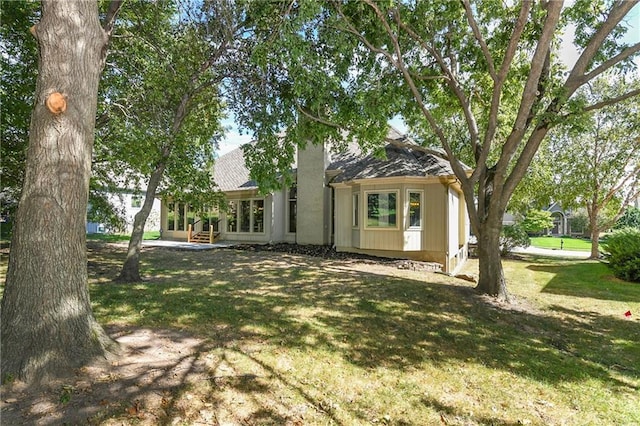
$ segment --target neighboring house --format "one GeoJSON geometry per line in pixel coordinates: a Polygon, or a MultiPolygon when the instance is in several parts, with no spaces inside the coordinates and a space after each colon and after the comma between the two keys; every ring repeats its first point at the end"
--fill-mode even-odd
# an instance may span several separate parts
{"type": "MultiPolygon", "coordinates": [[[[220,189],[226,194],[228,205],[226,213],[212,210],[201,218],[184,203],[164,201],[161,214],[162,237],[168,239],[187,240],[191,228],[193,236],[199,233],[214,235],[223,240],[269,243],[285,242],[303,244],[334,245],[337,251],[361,253],[379,256],[437,262],[445,272],[453,273],[462,266],[468,255],[469,227],[465,203],[460,186],[447,161],[437,156],[390,145],[385,146],[387,160],[364,154],[354,144],[345,152],[332,152],[330,146],[310,145],[298,151],[294,186],[261,196],[256,182],[250,179],[241,147],[216,160],[214,178],[220,189]]],[[[393,128],[388,136],[393,139],[404,139],[393,128]]]]}
{"type": "Polygon", "coordinates": [[[572,213],[571,210],[564,210],[560,204],[555,201],[543,210],[549,211],[553,220],[553,227],[547,231],[549,235],[557,236],[570,235],[572,234],[570,221],[572,213]]]}
{"type": "MultiPolygon", "coordinates": [[[[108,201],[114,206],[114,210],[118,211],[122,216],[125,222],[124,229],[118,230],[109,229],[108,226],[102,223],[91,222],[87,222],[86,227],[87,234],[98,233],[103,233],[117,231],[123,231],[126,233],[132,233],[134,217],[140,210],[144,201],[145,193],[143,192],[130,189],[122,189],[113,191],[107,193],[108,201]]],[[[149,231],[160,229],[160,218],[161,202],[157,198],[154,203],[150,214],[145,225],[145,230],[149,231]]],[[[91,205],[87,208],[91,209],[91,205]]]]}

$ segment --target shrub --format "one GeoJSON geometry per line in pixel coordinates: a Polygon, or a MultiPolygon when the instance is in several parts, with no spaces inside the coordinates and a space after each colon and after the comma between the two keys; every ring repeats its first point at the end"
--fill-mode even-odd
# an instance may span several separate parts
{"type": "Polygon", "coordinates": [[[513,248],[518,247],[528,247],[530,244],[530,239],[525,229],[520,226],[516,224],[514,225],[506,225],[502,228],[500,240],[501,246],[501,253],[503,256],[509,253],[513,248]]]}
{"type": "Polygon", "coordinates": [[[632,228],[627,228],[616,231],[608,236],[602,246],[606,251],[605,255],[616,277],[623,279],[627,281],[640,282],[640,229],[632,228]]]}
{"type": "Polygon", "coordinates": [[[626,209],[622,217],[619,218],[614,227],[616,229],[623,229],[627,227],[635,228],[640,229],[640,209],[632,206],[626,209]]]}
{"type": "Polygon", "coordinates": [[[528,232],[534,234],[538,234],[544,230],[549,229],[553,227],[554,223],[551,212],[542,210],[530,210],[521,224],[522,228],[528,232]]]}

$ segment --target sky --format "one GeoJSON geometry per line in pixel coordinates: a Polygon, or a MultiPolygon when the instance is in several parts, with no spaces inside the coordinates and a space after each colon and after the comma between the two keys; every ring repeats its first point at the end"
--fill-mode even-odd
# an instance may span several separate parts
{"type": "MultiPolygon", "coordinates": [[[[224,139],[220,141],[217,153],[220,156],[225,154],[242,145],[251,141],[252,136],[245,131],[242,135],[235,122],[233,114],[230,111],[230,116],[222,122],[223,126],[227,129],[224,139]]],[[[625,22],[629,28],[625,38],[625,43],[632,44],[640,42],[640,4],[637,4],[629,13],[625,19],[625,22]]],[[[573,38],[573,34],[574,28],[570,28],[562,44],[562,51],[561,55],[565,63],[568,67],[574,64],[577,59],[579,53],[570,42],[573,38]]],[[[407,127],[400,116],[396,116],[388,123],[403,133],[408,131],[407,127]]],[[[636,62],[638,66],[640,70],[640,57],[636,57],[636,62]]]]}

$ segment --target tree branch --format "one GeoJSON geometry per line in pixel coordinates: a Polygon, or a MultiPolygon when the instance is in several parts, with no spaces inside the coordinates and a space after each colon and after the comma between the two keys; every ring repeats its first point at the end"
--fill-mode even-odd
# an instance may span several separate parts
{"type": "MultiPolygon", "coordinates": [[[[607,106],[612,105],[630,98],[640,95],[640,87],[627,93],[623,95],[613,98],[609,98],[594,104],[588,106],[583,109],[583,112],[587,112],[597,110],[603,108],[607,106]]],[[[564,116],[567,117],[568,115],[564,116]]]]}
{"type": "Polygon", "coordinates": [[[585,81],[589,81],[596,77],[618,63],[639,52],[640,52],[640,42],[625,49],[617,55],[611,58],[604,62],[599,66],[584,76],[585,81]]]}
{"type": "MultiPolygon", "coordinates": [[[[498,176],[506,174],[511,160],[527,129],[534,104],[538,101],[538,86],[543,75],[543,71],[553,38],[555,30],[560,18],[563,1],[553,1],[548,3],[546,7],[547,13],[542,32],[536,47],[531,63],[531,69],[522,96],[519,110],[511,132],[506,142],[503,147],[500,159],[497,164],[498,176]]],[[[528,162],[524,168],[528,167],[528,162]]],[[[534,153],[537,148],[535,145],[534,153]]]]}
{"type": "MultiPolygon", "coordinates": [[[[396,22],[406,33],[424,49],[432,55],[438,64],[441,70],[445,75],[443,76],[448,86],[456,96],[462,108],[470,135],[470,141],[475,152],[477,148],[478,137],[479,133],[476,121],[469,102],[465,94],[461,88],[454,74],[447,66],[441,54],[434,48],[426,43],[413,29],[408,26],[400,19],[399,14],[394,14],[396,22]]],[[[443,133],[441,141],[445,150],[450,158],[455,158],[443,133]]],[[[409,83],[406,77],[405,79],[410,85],[414,82],[409,83]]],[[[419,93],[416,88],[415,92],[419,93]]],[[[422,105],[422,98],[420,102],[422,105]]]]}
{"type": "Polygon", "coordinates": [[[107,40],[110,39],[115,23],[117,15],[122,5],[123,0],[111,0],[102,26],[105,33],[107,37],[107,40]]]}
{"type": "Polygon", "coordinates": [[[630,10],[637,4],[639,0],[628,0],[626,1],[620,1],[616,2],[608,16],[591,38],[575,64],[566,81],[565,86],[568,91],[568,97],[579,87],[587,81],[586,74],[587,68],[602,45],[607,37],[630,10]]]}
{"type": "Polygon", "coordinates": [[[470,6],[469,0],[462,0],[462,2],[467,19],[472,29],[474,36],[480,45],[482,51],[488,67],[489,73],[495,83],[498,79],[498,78],[492,56],[489,51],[488,46],[481,33],[477,23],[471,9],[471,4],[470,6]]]}
{"type": "Polygon", "coordinates": [[[301,113],[306,117],[313,121],[323,124],[330,127],[339,129],[343,129],[344,128],[336,123],[332,122],[331,122],[325,119],[323,119],[317,116],[312,114],[305,109],[299,105],[296,105],[297,110],[301,113]]]}

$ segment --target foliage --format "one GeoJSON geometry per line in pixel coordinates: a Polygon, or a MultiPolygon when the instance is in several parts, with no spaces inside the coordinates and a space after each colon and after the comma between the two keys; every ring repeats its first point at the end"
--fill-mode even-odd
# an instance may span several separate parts
{"type": "Polygon", "coordinates": [[[24,2],[2,1],[1,11],[2,15],[2,24],[0,28],[0,92],[2,107],[2,114],[0,114],[0,131],[2,138],[0,145],[0,179],[2,183],[0,194],[1,214],[11,213],[15,210],[23,180],[24,167],[28,142],[28,133],[37,75],[37,41],[28,31],[39,19],[39,5],[35,2],[24,2]]]}
{"type": "Polygon", "coordinates": [[[607,253],[607,257],[610,266],[618,278],[629,281],[640,282],[640,229],[634,228],[625,228],[608,235],[606,241],[602,244],[607,253]]]}
{"type": "MultiPolygon", "coordinates": [[[[498,254],[500,222],[512,196],[549,130],[570,115],[593,106],[572,98],[579,88],[610,68],[626,68],[637,49],[619,42],[627,27],[619,23],[634,4],[601,0],[589,7],[579,1],[563,9],[561,2],[516,2],[488,1],[472,5],[468,2],[380,2],[362,1],[251,2],[247,17],[254,23],[252,37],[257,43],[244,63],[248,77],[236,82],[232,105],[241,123],[255,133],[258,142],[247,152],[253,177],[269,190],[289,173],[296,144],[330,142],[343,147],[346,141],[357,141],[369,152],[388,142],[405,146],[402,141],[386,141],[387,120],[402,114],[424,145],[411,148],[433,152],[428,146],[436,144],[444,150],[463,189],[473,231],[478,237],[481,260],[479,290],[496,295],[506,295],[498,254]],[[561,34],[570,24],[579,27],[574,42],[582,57],[567,74],[558,56],[561,34]],[[469,177],[463,161],[474,171],[469,177]],[[603,11],[594,16],[593,8],[603,11]]],[[[636,96],[640,91],[631,90],[627,96],[636,96]]],[[[606,100],[614,104],[620,97],[606,100]]]]}
{"type": "Polygon", "coordinates": [[[640,208],[633,206],[629,206],[625,211],[623,215],[619,218],[614,227],[616,229],[621,229],[629,227],[634,228],[640,229],[640,208]]]}
{"type": "Polygon", "coordinates": [[[538,233],[553,226],[553,219],[550,211],[543,210],[529,210],[521,224],[524,230],[531,233],[538,233]]]}
{"type": "Polygon", "coordinates": [[[166,193],[194,198],[215,193],[211,175],[215,139],[221,137],[220,118],[222,113],[215,76],[208,70],[198,72],[211,57],[209,42],[194,21],[175,20],[180,2],[133,2],[126,5],[122,10],[104,78],[101,86],[103,126],[99,129],[94,173],[105,185],[125,187],[139,187],[161,163],[167,170],[161,185],[166,193]]]}
{"type": "MultiPolygon", "coordinates": [[[[578,206],[585,207],[589,216],[592,232],[610,228],[639,194],[640,172],[640,110],[639,103],[634,99],[628,99],[595,111],[591,111],[578,115],[561,126],[552,135],[551,149],[558,154],[554,163],[555,172],[559,179],[556,185],[556,197],[567,207],[578,206]]],[[[640,90],[640,79],[631,75],[606,74],[579,92],[578,99],[585,103],[593,103],[620,95],[630,90],[640,90]]]]}
{"type": "Polygon", "coordinates": [[[589,235],[590,230],[589,219],[585,209],[578,209],[572,214],[569,220],[572,233],[581,232],[582,235],[589,235]]]}
{"type": "Polygon", "coordinates": [[[110,201],[109,194],[103,190],[92,190],[89,194],[89,204],[87,212],[87,222],[104,223],[108,229],[118,232],[124,229],[126,224],[125,213],[124,207],[119,208],[110,201]]]}
{"type": "Polygon", "coordinates": [[[500,241],[501,245],[501,253],[504,257],[516,247],[528,247],[530,244],[530,239],[525,229],[520,224],[515,224],[513,225],[506,225],[502,228],[500,241]]]}

